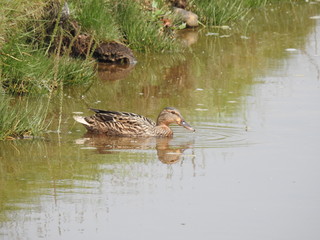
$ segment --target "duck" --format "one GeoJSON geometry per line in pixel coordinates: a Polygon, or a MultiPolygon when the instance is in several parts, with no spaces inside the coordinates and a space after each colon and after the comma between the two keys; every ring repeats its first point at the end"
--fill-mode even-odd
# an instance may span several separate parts
{"type": "Polygon", "coordinates": [[[195,129],[190,126],[184,119],[181,114],[176,108],[172,107],[165,107],[159,114],[156,122],[148,118],[135,113],[111,111],[89,108],[91,110],[96,113],[93,115],[88,117],[78,116],[73,116],[74,120],[84,125],[89,133],[102,134],[110,136],[139,137],[141,136],[144,137],[169,137],[173,136],[173,132],[169,126],[171,124],[177,124],[195,133],[195,129]]]}

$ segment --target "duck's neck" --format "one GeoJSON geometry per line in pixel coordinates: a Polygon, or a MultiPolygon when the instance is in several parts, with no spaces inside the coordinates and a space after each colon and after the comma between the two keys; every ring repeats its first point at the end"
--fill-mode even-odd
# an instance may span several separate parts
{"type": "Polygon", "coordinates": [[[173,135],[173,133],[171,129],[166,125],[164,124],[159,124],[161,125],[157,125],[154,129],[156,135],[159,136],[163,136],[168,137],[173,135]]]}

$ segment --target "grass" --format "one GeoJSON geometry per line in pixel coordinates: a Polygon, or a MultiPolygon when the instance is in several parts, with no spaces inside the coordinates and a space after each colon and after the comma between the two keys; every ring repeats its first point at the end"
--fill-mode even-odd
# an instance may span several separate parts
{"type": "Polygon", "coordinates": [[[2,65],[1,78],[2,86],[7,92],[15,95],[40,94],[50,93],[52,91],[58,86],[60,82],[65,85],[71,85],[90,82],[94,76],[93,62],[74,59],[66,57],[60,57],[57,62],[54,56],[45,56],[43,51],[39,51],[31,48],[30,46],[13,41],[14,42],[6,44],[3,48],[4,53],[0,56],[0,60],[2,65]]]}
{"type": "Polygon", "coordinates": [[[103,0],[90,0],[88,1],[82,0],[80,1],[71,1],[69,5],[75,9],[74,13],[77,21],[79,22],[84,31],[92,34],[97,41],[111,41],[113,40],[123,42],[127,44],[134,50],[141,52],[154,52],[175,51],[179,49],[178,45],[174,40],[173,35],[164,33],[163,28],[163,24],[160,20],[161,17],[166,14],[170,14],[168,6],[164,4],[164,1],[153,1],[150,9],[145,10],[147,8],[145,4],[138,1],[126,0],[122,1],[112,0],[107,1],[103,0]]]}
{"type": "Polygon", "coordinates": [[[193,11],[197,13],[200,18],[200,21],[206,25],[210,26],[215,25],[222,25],[231,23],[236,21],[237,19],[244,18],[253,7],[265,6],[271,0],[214,0],[216,1],[210,0],[192,0],[191,3],[193,11]]]}
{"type": "Polygon", "coordinates": [[[81,0],[77,1],[70,1],[70,8],[74,10],[73,14],[75,15],[76,20],[81,24],[82,30],[94,36],[98,41],[101,40],[111,41],[112,40],[118,40],[122,38],[122,34],[113,16],[112,9],[113,3],[111,3],[115,1],[93,0],[81,0]]]}
{"type": "MultiPolygon", "coordinates": [[[[42,11],[45,4],[40,1],[20,1],[19,4],[15,1],[0,1],[0,13],[1,18],[0,27],[0,102],[0,140],[14,138],[21,138],[27,136],[37,135],[44,131],[47,127],[45,123],[47,116],[52,94],[57,89],[64,89],[58,86],[67,85],[86,84],[91,82],[95,77],[94,62],[87,60],[70,58],[67,56],[60,56],[59,52],[46,54],[49,45],[43,41],[48,37],[45,31],[46,21],[41,20],[42,11]],[[37,106],[30,106],[28,103],[28,96],[46,95],[50,96],[45,104],[40,102],[37,106]],[[19,96],[14,99],[9,95],[19,96]]],[[[57,29],[56,33],[62,33],[61,29],[57,29]]]]}
{"type": "Polygon", "coordinates": [[[226,24],[239,18],[244,16],[248,13],[248,9],[244,7],[244,0],[218,0],[214,1],[210,0],[194,0],[192,1],[195,6],[195,11],[198,15],[200,17],[200,21],[206,25],[221,25],[226,24]]]}
{"type": "Polygon", "coordinates": [[[41,104],[41,100],[37,106],[29,106],[27,99],[21,99],[12,104],[12,99],[2,93],[0,96],[0,140],[16,138],[22,138],[32,136],[38,134],[47,128],[45,124],[45,117],[44,104],[41,104]]]}
{"type": "Polygon", "coordinates": [[[177,51],[179,48],[178,44],[174,40],[174,39],[162,32],[158,22],[154,18],[153,11],[145,11],[140,4],[135,1],[129,0],[125,0],[123,1],[115,1],[114,8],[114,15],[116,20],[119,25],[125,39],[129,46],[134,49],[141,52],[154,52],[177,51]]]}

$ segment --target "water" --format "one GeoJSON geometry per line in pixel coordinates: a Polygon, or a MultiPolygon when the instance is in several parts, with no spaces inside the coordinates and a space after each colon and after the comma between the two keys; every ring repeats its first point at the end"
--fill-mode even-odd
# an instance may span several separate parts
{"type": "Polygon", "coordinates": [[[265,12],[258,10],[246,31],[239,30],[239,34],[227,29],[204,29],[199,32],[184,32],[185,43],[191,44],[189,52],[182,56],[138,56],[139,62],[134,68],[100,71],[101,79],[88,88],[81,87],[66,89],[62,99],[58,97],[51,109],[53,125],[43,139],[0,142],[0,239],[7,239],[175,239],[320,239],[320,207],[320,148],[320,52],[318,44],[320,37],[319,4],[273,6],[265,12]],[[173,127],[175,134],[173,139],[102,138],[85,135],[85,129],[73,121],[71,112],[82,112],[89,115],[88,106],[105,109],[131,111],[155,118],[163,106],[175,106],[181,111],[187,121],[197,130],[195,134],[177,126],[173,127]],[[60,116],[62,120],[60,125],[61,133],[57,133],[60,116]],[[109,75],[110,71],[117,71],[117,75],[109,75]]]}

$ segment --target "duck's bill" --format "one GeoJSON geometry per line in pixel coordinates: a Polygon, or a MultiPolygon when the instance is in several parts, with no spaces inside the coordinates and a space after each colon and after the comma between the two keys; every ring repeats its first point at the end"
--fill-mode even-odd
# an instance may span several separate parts
{"type": "Polygon", "coordinates": [[[183,122],[182,120],[180,125],[189,130],[195,132],[195,129],[190,126],[187,122],[183,120],[183,122]]]}

